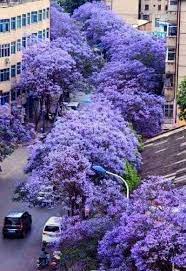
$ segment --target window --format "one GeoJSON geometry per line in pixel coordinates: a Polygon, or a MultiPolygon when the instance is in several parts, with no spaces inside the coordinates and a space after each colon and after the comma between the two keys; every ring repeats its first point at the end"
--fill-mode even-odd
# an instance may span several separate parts
{"type": "Polygon", "coordinates": [[[48,20],[49,16],[49,8],[47,8],[46,13],[46,17],[48,20]]]}
{"type": "Polygon", "coordinates": [[[17,16],[17,28],[21,28],[21,16],[17,16]]]}
{"type": "Polygon", "coordinates": [[[49,28],[47,28],[46,31],[46,38],[49,39],[49,28]]]}
{"type": "Polygon", "coordinates": [[[149,20],[149,15],[143,15],[143,20],[149,20]]]}
{"type": "Polygon", "coordinates": [[[22,40],[22,47],[25,48],[26,48],[26,37],[23,37],[22,40]]]}
{"type": "Polygon", "coordinates": [[[43,9],[43,20],[46,19],[46,9],[43,9]]]}
{"type": "Polygon", "coordinates": [[[38,34],[38,39],[41,40],[42,40],[42,31],[39,31],[38,34]]]}
{"type": "Polygon", "coordinates": [[[6,57],[10,56],[10,44],[2,44],[0,48],[1,48],[0,56],[2,57],[6,57]]]}
{"type": "Polygon", "coordinates": [[[11,30],[15,30],[16,28],[16,17],[12,17],[11,20],[11,30]]]}
{"type": "Polygon", "coordinates": [[[43,30],[43,39],[47,38],[46,37],[46,32],[47,31],[43,30]]]}
{"type": "Polygon", "coordinates": [[[161,5],[158,5],[158,10],[161,11],[161,5]]]}
{"type": "Polygon", "coordinates": [[[166,118],[171,118],[169,119],[173,118],[173,104],[167,104],[169,103],[165,104],[164,109],[164,114],[166,118]]]}
{"type": "Polygon", "coordinates": [[[170,5],[177,5],[177,0],[170,0],[170,5]]]}
{"type": "Polygon", "coordinates": [[[10,69],[8,68],[6,69],[4,69],[0,70],[0,82],[7,81],[10,79],[10,69]]]}
{"type": "Polygon", "coordinates": [[[10,96],[9,92],[4,93],[0,94],[0,104],[3,105],[7,103],[9,103],[9,97],[10,99],[9,95],[10,96]]]}
{"type": "Polygon", "coordinates": [[[165,11],[169,10],[168,9],[168,5],[165,5],[165,11]]]}
{"type": "Polygon", "coordinates": [[[145,6],[145,10],[149,10],[149,5],[147,3],[145,6]]]}
{"type": "Polygon", "coordinates": [[[34,38],[37,38],[38,37],[38,33],[34,32],[36,33],[32,33],[32,37],[34,38]]]}
{"type": "Polygon", "coordinates": [[[11,42],[11,54],[15,54],[16,52],[16,42],[11,42]]]}
{"type": "Polygon", "coordinates": [[[17,63],[17,75],[21,73],[21,63],[19,63],[21,62],[17,63]]]}
{"type": "Polygon", "coordinates": [[[42,21],[42,10],[39,10],[38,13],[38,21],[42,21]]]}
{"type": "Polygon", "coordinates": [[[168,48],[167,51],[167,61],[172,61],[170,62],[175,61],[176,57],[176,49],[174,48],[168,48]]]}
{"type": "Polygon", "coordinates": [[[16,65],[12,65],[11,68],[11,76],[12,78],[16,76],[16,65]]]}
{"type": "Polygon", "coordinates": [[[6,32],[10,31],[10,19],[1,19],[0,22],[0,32],[6,32]]]}
{"type": "Polygon", "coordinates": [[[31,12],[31,22],[34,23],[38,22],[38,20],[37,11],[33,11],[35,12],[31,12]]]}
{"type": "Polygon", "coordinates": [[[31,21],[31,14],[29,13],[27,13],[27,24],[30,25],[31,21]]]}
{"type": "Polygon", "coordinates": [[[17,50],[18,52],[21,51],[21,40],[19,38],[17,41],[17,50]]]}
{"type": "Polygon", "coordinates": [[[166,74],[166,76],[164,82],[164,86],[168,88],[175,86],[174,85],[174,83],[175,79],[173,74],[166,74]]]}
{"type": "Polygon", "coordinates": [[[22,26],[26,26],[26,14],[23,14],[22,17],[22,26]]]}
{"type": "Polygon", "coordinates": [[[59,226],[50,225],[52,226],[48,225],[47,225],[44,230],[44,231],[49,232],[58,232],[59,230],[59,226]]]}
{"type": "Polygon", "coordinates": [[[155,27],[159,27],[159,18],[155,18],[155,27]]]}
{"type": "Polygon", "coordinates": [[[26,38],[27,42],[26,40],[27,43],[27,47],[29,45],[31,45],[32,37],[31,35],[27,36],[26,38]]]}
{"type": "Polygon", "coordinates": [[[173,24],[169,24],[168,27],[168,36],[177,36],[177,25],[173,24]]]}
{"type": "Polygon", "coordinates": [[[168,25],[166,23],[163,27],[165,33],[167,33],[167,31],[168,25]]]}

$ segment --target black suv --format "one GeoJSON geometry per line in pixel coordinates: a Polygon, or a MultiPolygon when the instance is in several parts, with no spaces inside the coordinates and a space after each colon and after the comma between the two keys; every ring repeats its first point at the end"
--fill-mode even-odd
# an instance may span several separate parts
{"type": "Polygon", "coordinates": [[[27,212],[13,212],[6,216],[4,220],[3,232],[3,236],[4,238],[13,237],[19,237],[24,238],[26,235],[31,229],[32,220],[31,215],[27,212]]]}

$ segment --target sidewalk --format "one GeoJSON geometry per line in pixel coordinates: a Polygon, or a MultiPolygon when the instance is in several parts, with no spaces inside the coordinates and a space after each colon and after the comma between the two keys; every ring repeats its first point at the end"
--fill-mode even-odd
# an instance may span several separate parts
{"type": "Polygon", "coordinates": [[[23,168],[26,164],[28,155],[26,146],[20,146],[10,155],[5,158],[1,164],[2,172],[0,172],[0,178],[6,178],[13,175],[14,174],[18,175],[21,174],[22,176],[23,172],[23,168]]]}

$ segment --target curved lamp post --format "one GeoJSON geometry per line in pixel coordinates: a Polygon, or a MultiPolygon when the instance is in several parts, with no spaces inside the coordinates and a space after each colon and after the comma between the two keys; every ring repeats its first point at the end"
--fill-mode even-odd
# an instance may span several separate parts
{"type": "Polygon", "coordinates": [[[124,184],[126,188],[126,193],[127,191],[126,196],[128,200],[129,198],[129,194],[130,192],[128,184],[125,180],[125,179],[118,175],[114,173],[108,171],[101,166],[98,165],[92,166],[92,170],[99,174],[105,176],[103,175],[107,175],[105,174],[113,176],[121,180],[124,184]]]}

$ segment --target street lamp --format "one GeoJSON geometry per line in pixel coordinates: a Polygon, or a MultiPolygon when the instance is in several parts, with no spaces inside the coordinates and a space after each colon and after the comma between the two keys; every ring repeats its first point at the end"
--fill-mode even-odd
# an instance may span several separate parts
{"type": "Polygon", "coordinates": [[[93,166],[92,165],[92,170],[99,174],[105,176],[103,175],[107,175],[105,174],[113,176],[121,180],[124,184],[126,188],[127,193],[126,194],[127,199],[129,199],[129,191],[130,193],[128,184],[125,180],[125,179],[118,175],[114,173],[108,171],[101,166],[97,165],[93,166]]]}

